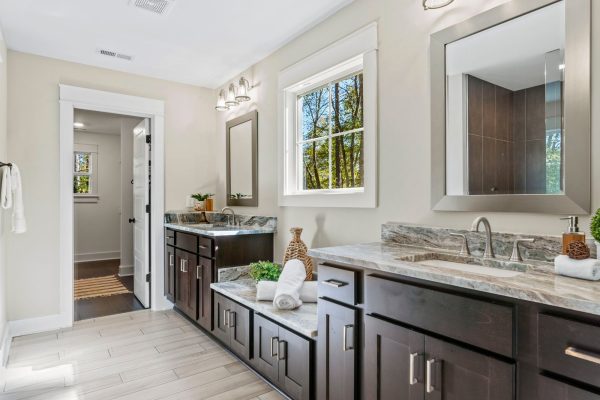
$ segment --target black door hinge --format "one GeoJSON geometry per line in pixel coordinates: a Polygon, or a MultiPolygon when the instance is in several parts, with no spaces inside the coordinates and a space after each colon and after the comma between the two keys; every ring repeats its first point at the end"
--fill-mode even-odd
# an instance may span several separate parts
{"type": "Polygon", "coordinates": [[[151,143],[151,136],[152,135],[148,134],[146,136],[146,143],[149,144],[151,143]]]}
{"type": "Polygon", "coordinates": [[[151,206],[149,204],[145,206],[146,213],[150,214],[151,210],[151,206]]]}
{"type": "Polygon", "coordinates": [[[151,274],[149,273],[147,274],[146,275],[146,282],[150,282],[151,274]]]}

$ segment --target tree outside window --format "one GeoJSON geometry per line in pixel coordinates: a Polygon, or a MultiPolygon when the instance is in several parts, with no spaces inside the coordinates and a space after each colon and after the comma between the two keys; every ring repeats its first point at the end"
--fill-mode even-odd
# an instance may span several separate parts
{"type": "Polygon", "coordinates": [[[298,97],[299,107],[299,130],[297,142],[299,156],[302,190],[362,188],[364,184],[364,167],[363,140],[364,134],[363,111],[363,76],[362,72],[326,84],[298,97]]]}

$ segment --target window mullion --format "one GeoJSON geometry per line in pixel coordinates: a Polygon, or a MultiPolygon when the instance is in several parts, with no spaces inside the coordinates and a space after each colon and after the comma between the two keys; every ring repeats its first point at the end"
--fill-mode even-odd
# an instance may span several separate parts
{"type": "Polygon", "coordinates": [[[332,172],[332,113],[333,109],[332,104],[332,86],[331,81],[328,86],[329,93],[328,94],[329,101],[328,104],[329,109],[328,128],[328,136],[329,152],[328,150],[329,156],[329,189],[332,189],[332,183],[333,179],[332,172]]]}

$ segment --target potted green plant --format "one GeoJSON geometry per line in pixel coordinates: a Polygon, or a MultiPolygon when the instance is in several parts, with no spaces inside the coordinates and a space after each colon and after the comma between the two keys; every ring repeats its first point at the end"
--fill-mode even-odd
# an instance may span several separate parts
{"type": "Polygon", "coordinates": [[[282,267],[278,264],[272,262],[266,261],[258,261],[260,262],[251,263],[249,273],[252,278],[256,281],[278,281],[280,274],[281,276],[282,267]]]}
{"type": "Polygon", "coordinates": [[[214,194],[210,193],[204,194],[200,193],[196,193],[191,195],[192,198],[196,200],[196,205],[194,208],[198,211],[212,211],[213,209],[213,201],[212,196],[214,196],[214,194]]]}
{"type": "Polygon", "coordinates": [[[600,210],[599,208],[593,216],[592,216],[590,228],[591,232],[592,235],[595,240],[597,251],[597,258],[600,259],[600,210]]]}

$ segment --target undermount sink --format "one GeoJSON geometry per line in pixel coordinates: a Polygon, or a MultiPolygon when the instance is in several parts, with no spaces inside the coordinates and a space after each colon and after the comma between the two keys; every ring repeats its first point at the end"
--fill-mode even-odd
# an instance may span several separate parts
{"type": "Polygon", "coordinates": [[[479,265],[475,264],[471,264],[449,261],[438,259],[430,259],[428,260],[420,261],[419,264],[432,267],[446,268],[459,271],[488,276],[502,278],[511,278],[522,274],[522,272],[479,265]]]}

